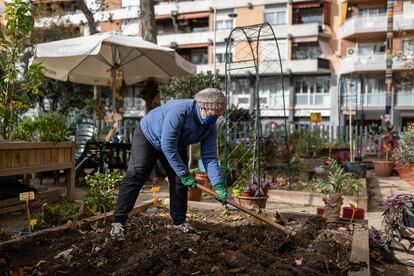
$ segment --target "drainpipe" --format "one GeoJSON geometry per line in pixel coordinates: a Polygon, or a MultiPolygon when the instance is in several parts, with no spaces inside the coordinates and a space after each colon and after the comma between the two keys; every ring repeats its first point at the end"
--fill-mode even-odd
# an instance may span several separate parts
{"type": "Polygon", "coordinates": [[[394,4],[394,0],[387,0],[387,25],[386,48],[386,54],[387,52],[386,61],[385,84],[386,88],[385,101],[385,112],[384,121],[389,121],[393,124],[393,108],[394,110],[393,101],[393,73],[392,69],[393,61],[393,26],[394,4]]]}

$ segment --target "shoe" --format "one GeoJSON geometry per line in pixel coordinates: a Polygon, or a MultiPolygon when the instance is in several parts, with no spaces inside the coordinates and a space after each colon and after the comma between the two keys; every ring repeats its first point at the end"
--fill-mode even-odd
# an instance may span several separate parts
{"type": "Polygon", "coordinates": [[[196,230],[188,223],[185,222],[179,225],[173,225],[173,229],[179,230],[183,232],[184,233],[194,232],[196,230]]]}
{"type": "Polygon", "coordinates": [[[124,235],[124,229],[122,224],[120,223],[112,223],[112,228],[110,233],[111,237],[116,238],[125,236],[124,235]]]}

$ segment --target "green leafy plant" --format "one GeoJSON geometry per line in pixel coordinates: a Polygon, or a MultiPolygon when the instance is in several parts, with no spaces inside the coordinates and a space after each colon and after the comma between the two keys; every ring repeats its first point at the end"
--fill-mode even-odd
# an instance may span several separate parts
{"type": "Polygon", "coordinates": [[[70,202],[66,202],[62,203],[58,203],[47,205],[49,204],[44,204],[41,209],[41,212],[36,215],[37,222],[36,229],[43,229],[60,225],[65,223],[69,220],[73,220],[76,215],[78,214],[80,210],[79,206],[74,203],[70,202]]]}
{"type": "Polygon", "coordinates": [[[334,160],[331,160],[330,164],[325,166],[326,179],[321,178],[317,178],[312,181],[313,186],[316,190],[326,194],[342,193],[345,189],[349,189],[355,194],[361,186],[361,184],[358,179],[355,179],[353,174],[345,172],[343,168],[334,160]]]}
{"type": "Polygon", "coordinates": [[[294,147],[294,150],[298,157],[307,158],[311,157],[314,158],[318,156],[323,148],[323,144],[321,138],[327,134],[327,132],[322,130],[319,128],[315,128],[313,129],[301,130],[293,134],[289,137],[290,143],[292,143],[294,147]]]}
{"type": "Polygon", "coordinates": [[[400,133],[401,140],[400,138],[399,143],[399,145],[394,152],[394,158],[397,160],[400,167],[407,166],[414,164],[414,126],[409,126],[407,130],[400,133]]]}
{"type": "Polygon", "coordinates": [[[61,115],[57,114],[45,114],[34,120],[30,118],[26,118],[18,125],[17,129],[13,132],[12,139],[15,140],[20,140],[36,142],[60,142],[66,140],[68,132],[67,130],[65,117],[61,115]]]}
{"type": "Polygon", "coordinates": [[[217,75],[216,75],[209,72],[205,73],[201,73],[172,79],[168,84],[163,85],[159,86],[160,96],[162,101],[165,102],[171,99],[184,99],[193,98],[195,94],[202,90],[206,88],[220,88],[220,80],[217,75]]]}
{"type": "Polygon", "coordinates": [[[116,195],[114,191],[116,186],[123,180],[123,176],[117,175],[112,173],[110,174],[98,174],[86,176],[85,181],[90,188],[89,189],[85,198],[85,203],[86,207],[90,209],[94,213],[100,212],[100,211],[105,213],[106,211],[114,206],[116,198],[116,195]]]}
{"type": "Polygon", "coordinates": [[[28,109],[29,98],[28,93],[42,95],[41,89],[43,85],[44,75],[44,67],[40,64],[31,64],[26,71],[24,76],[20,75],[19,59],[23,54],[25,50],[25,42],[28,38],[34,26],[34,17],[33,19],[34,10],[30,3],[22,0],[15,0],[8,3],[5,12],[6,25],[0,30],[0,63],[2,74],[0,81],[0,118],[2,118],[0,126],[0,134],[2,139],[8,140],[13,129],[17,123],[19,113],[28,109]]]}

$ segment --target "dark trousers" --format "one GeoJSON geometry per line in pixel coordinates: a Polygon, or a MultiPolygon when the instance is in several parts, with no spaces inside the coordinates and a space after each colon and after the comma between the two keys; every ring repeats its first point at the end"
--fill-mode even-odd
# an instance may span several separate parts
{"type": "MultiPolygon", "coordinates": [[[[144,135],[139,124],[135,130],[131,150],[130,159],[128,165],[128,169],[124,180],[121,184],[114,216],[114,221],[124,224],[128,218],[128,214],[132,209],[142,187],[147,180],[158,159],[160,160],[167,174],[169,182],[170,206],[170,214],[173,220],[174,225],[178,225],[185,222],[187,209],[187,187],[184,186],[169,164],[167,160],[162,152],[154,148],[144,135]]],[[[188,161],[187,150],[178,152],[186,165],[188,161]]]]}

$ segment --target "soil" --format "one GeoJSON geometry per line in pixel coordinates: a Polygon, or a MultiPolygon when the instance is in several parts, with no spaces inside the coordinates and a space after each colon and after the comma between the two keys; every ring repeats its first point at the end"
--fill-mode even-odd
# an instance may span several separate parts
{"type": "Polygon", "coordinates": [[[327,225],[321,217],[317,216],[307,219],[288,221],[288,225],[298,230],[297,235],[286,243],[284,234],[266,225],[260,224],[236,211],[229,213],[210,211],[190,211],[188,221],[196,228],[196,232],[184,234],[170,227],[171,223],[167,210],[163,208],[153,208],[145,213],[131,218],[126,227],[126,234],[124,238],[114,240],[109,237],[110,226],[83,231],[75,229],[69,229],[41,234],[18,241],[0,244],[0,274],[13,270],[30,275],[115,275],[203,275],[207,274],[222,275],[346,275],[348,271],[361,269],[362,265],[354,265],[349,262],[352,240],[352,232],[342,225],[327,225]]]}

